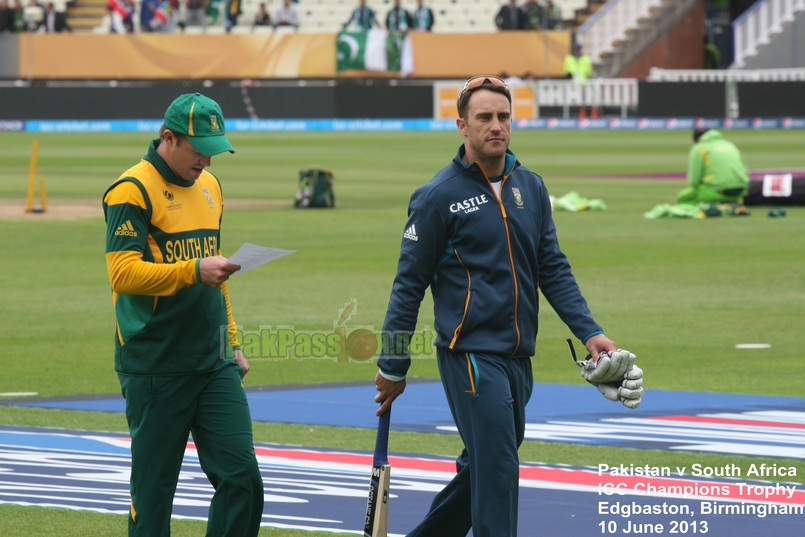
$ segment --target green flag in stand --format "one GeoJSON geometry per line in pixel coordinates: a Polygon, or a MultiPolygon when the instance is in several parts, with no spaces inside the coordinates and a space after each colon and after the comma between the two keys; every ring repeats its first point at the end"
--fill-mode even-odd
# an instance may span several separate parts
{"type": "Polygon", "coordinates": [[[413,71],[412,50],[410,39],[405,32],[389,32],[383,29],[373,29],[368,31],[348,32],[342,32],[338,34],[336,46],[337,54],[337,71],[353,69],[380,71],[400,71],[403,77],[413,71]]]}
{"type": "Polygon", "coordinates": [[[401,57],[404,41],[406,37],[406,33],[401,31],[390,31],[387,36],[386,45],[387,69],[390,71],[401,71],[401,57]]]}
{"type": "Polygon", "coordinates": [[[370,30],[355,32],[339,32],[337,39],[337,71],[352,69],[387,71],[386,48],[386,30],[370,30]]]}

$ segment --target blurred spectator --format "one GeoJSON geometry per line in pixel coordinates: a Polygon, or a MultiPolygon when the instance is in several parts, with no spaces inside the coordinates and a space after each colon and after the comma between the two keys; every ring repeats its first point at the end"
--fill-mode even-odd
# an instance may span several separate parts
{"type": "Polygon", "coordinates": [[[370,7],[366,6],[366,0],[359,0],[360,5],[352,13],[349,20],[344,23],[343,28],[348,29],[349,25],[354,22],[355,28],[358,31],[371,29],[373,27],[381,27],[377,20],[375,12],[370,7]]]}
{"type": "Polygon", "coordinates": [[[14,5],[12,9],[13,15],[13,21],[14,27],[16,32],[21,32],[25,31],[26,27],[24,19],[24,9],[22,5],[21,0],[15,0],[14,5]]]}
{"type": "Polygon", "coordinates": [[[584,82],[592,76],[593,70],[591,58],[587,54],[583,54],[581,44],[575,43],[572,47],[572,52],[565,57],[564,64],[564,70],[566,78],[575,80],[579,82],[584,82]]]}
{"type": "Polygon", "coordinates": [[[168,33],[176,32],[177,22],[177,16],[176,12],[171,4],[168,0],[165,0],[158,5],[150,22],[151,30],[155,32],[168,33]]]}
{"type": "Polygon", "coordinates": [[[127,33],[134,33],[134,27],[133,18],[136,7],[133,0],[122,0],[124,7],[127,12],[127,16],[123,20],[123,24],[126,29],[127,33]]]}
{"type": "Polygon", "coordinates": [[[28,4],[24,9],[23,13],[23,17],[26,24],[26,29],[29,31],[36,31],[41,25],[44,19],[44,9],[42,5],[37,2],[37,0],[30,0],[28,4]]]}
{"type": "Polygon", "coordinates": [[[215,26],[219,21],[222,14],[222,10],[223,0],[210,0],[208,4],[207,10],[208,24],[215,26]]]}
{"type": "Polygon", "coordinates": [[[283,5],[277,10],[275,18],[274,27],[283,26],[292,26],[298,30],[299,22],[298,11],[296,5],[289,0],[284,0],[283,5]]]}
{"type": "Polygon", "coordinates": [[[721,61],[721,53],[717,46],[709,41],[706,35],[704,38],[704,69],[718,69],[721,61]]]}
{"type": "Polygon", "coordinates": [[[43,24],[46,33],[56,33],[64,31],[72,32],[72,30],[67,23],[65,13],[55,11],[54,5],[52,2],[48,2],[45,7],[45,14],[43,24]]]}
{"type": "Polygon", "coordinates": [[[561,12],[561,8],[551,0],[547,0],[544,11],[545,26],[549,29],[561,29],[563,26],[561,12]]]}
{"type": "Polygon", "coordinates": [[[254,22],[253,26],[271,26],[272,22],[265,3],[260,3],[258,11],[255,16],[254,22]]]}
{"type": "Polygon", "coordinates": [[[238,17],[242,13],[241,0],[227,0],[225,13],[226,17],[225,22],[225,28],[227,32],[230,32],[232,27],[236,26],[238,17]]]}
{"type": "Polygon", "coordinates": [[[132,15],[122,0],[108,0],[106,6],[107,9],[110,15],[110,32],[120,34],[126,34],[127,30],[124,21],[132,15]]]}
{"type": "Polygon", "coordinates": [[[140,7],[140,31],[146,32],[150,32],[152,31],[150,23],[159,4],[159,0],[142,0],[140,7]]]}
{"type": "Polygon", "coordinates": [[[435,21],[433,11],[427,6],[425,6],[423,0],[417,0],[418,7],[413,13],[412,28],[418,31],[431,31],[432,28],[435,21]]]}
{"type": "Polygon", "coordinates": [[[386,26],[389,31],[407,31],[412,25],[409,13],[406,9],[400,6],[400,0],[394,0],[394,7],[387,13],[386,20],[386,26]]]}
{"type": "Polygon", "coordinates": [[[500,9],[495,19],[495,22],[498,29],[503,30],[516,30],[527,29],[528,26],[525,12],[516,4],[516,0],[510,0],[510,4],[504,4],[500,9]]]}
{"type": "Polygon", "coordinates": [[[205,29],[207,25],[207,8],[210,0],[186,0],[185,22],[185,26],[200,26],[205,29]]]}
{"type": "Polygon", "coordinates": [[[523,9],[526,14],[527,26],[531,29],[536,29],[538,30],[543,28],[543,14],[544,8],[535,0],[529,0],[524,4],[523,9]]]}
{"type": "Polygon", "coordinates": [[[8,0],[0,0],[0,33],[11,33],[16,31],[14,23],[14,11],[9,4],[8,0]]]}

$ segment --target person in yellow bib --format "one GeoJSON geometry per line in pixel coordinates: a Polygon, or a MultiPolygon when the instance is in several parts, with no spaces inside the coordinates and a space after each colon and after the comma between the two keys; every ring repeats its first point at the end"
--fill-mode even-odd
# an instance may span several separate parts
{"type": "Polygon", "coordinates": [[[224,117],[217,103],[199,93],[181,95],[168,107],[158,138],[152,141],[143,160],[123,173],[107,190],[102,200],[106,224],[106,259],[116,317],[115,342],[115,364],[126,406],[126,416],[131,436],[130,513],[127,530],[130,537],[169,537],[173,501],[188,437],[191,432],[200,464],[215,490],[210,504],[207,535],[221,537],[255,537],[259,533],[264,499],[263,485],[254,450],[250,411],[241,379],[250,369],[239,347],[226,281],[239,267],[220,255],[220,226],[223,210],[223,194],[217,178],[206,170],[215,154],[234,151],[226,136],[224,117]]]}
{"type": "Polygon", "coordinates": [[[592,61],[589,55],[582,53],[582,49],[580,44],[576,43],[572,47],[572,52],[565,57],[564,64],[564,70],[566,78],[576,80],[574,81],[583,82],[592,77],[593,73],[593,68],[592,61]]]}
{"type": "Polygon", "coordinates": [[[731,142],[724,139],[718,130],[696,129],[693,135],[694,144],[689,152],[687,176],[688,187],[677,194],[678,204],[721,203],[732,203],[741,202],[747,190],[749,179],[749,170],[738,148],[731,142]]]}

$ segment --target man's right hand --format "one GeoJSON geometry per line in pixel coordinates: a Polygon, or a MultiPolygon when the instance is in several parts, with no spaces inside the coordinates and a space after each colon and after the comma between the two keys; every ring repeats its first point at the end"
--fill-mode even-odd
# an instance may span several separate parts
{"type": "Polygon", "coordinates": [[[200,261],[199,268],[201,283],[213,287],[218,287],[228,279],[230,275],[239,270],[242,266],[230,263],[224,256],[212,256],[203,258],[200,261]]]}
{"type": "Polygon", "coordinates": [[[378,372],[375,379],[376,388],[379,393],[375,397],[374,401],[382,404],[376,412],[377,416],[383,415],[390,407],[392,403],[404,390],[406,386],[406,380],[396,381],[392,381],[385,378],[378,372]]]}

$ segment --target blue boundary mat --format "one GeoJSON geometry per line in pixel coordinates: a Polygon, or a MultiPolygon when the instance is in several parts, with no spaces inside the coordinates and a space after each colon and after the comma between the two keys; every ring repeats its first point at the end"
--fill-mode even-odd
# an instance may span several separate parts
{"type": "MultiPolygon", "coordinates": [[[[520,472],[519,534],[524,536],[559,537],[570,535],[583,537],[641,529],[663,527],[663,533],[705,533],[713,537],[772,535],[800,535],[805,527],[805,492],[801,485],[761,482],[744,479],[711,479],[682,476],[626,478],[603,475],[593,468],[523,463],[520,472]],[[648,494],[639,492],[647,485],[688,487],[691,492],[648,494]],[[748,487],[772,491],[784,486],[790,493],[765,498],[748,487]],[[620,494],[602,494],[601,485],[625,484],[620,494]],[[718,494],[701,492],[703,486],[720,489],[718,494]],[[719,506],[729,506],[729,511],[713,512],[719,506]]],[[[0,426],[0,502],[29,506],[58,507],[126,515],[129,508],[130,439],[125,433],[113,433],[0,426]]],[[[370,453],[258,443],[255,447],[265,489],[264,526],[361,534],[372,457],[370,453]]],[[[397,536],[409,531],[423,517],[434,495],[451,479],[455,469],[453,460],[445,457],[393,455],[389,459],[392,467],[389,536],[397,536]]],[[[193,443],[188,444],[173,508],[173,517],[205,521],[213,491],[199,465],[193,443]]],[[[121,517],[120,534],[125,533],[125,519],[121,517]]],[[[25,537],[14,532],[3,537],[25,537]]]]}
{"type": "MultiPolygon", "coordinates": [[[[805,398],[659,390],[648,390],[639,409],[631,410],[606,400],[591,386],[535,383],[533,395],[527,407],[526,438],[534,440],[628,447],[686,450],[805,459],[805,398]]],[[[376,426],[373,384],[353,383],[315,386],[284,386],[253,388],[247,391],[253,419],[258,421],[369,428],[376,426]]],[[[406,431],[456,433],[440,381],[412,381],[395,403],[391,428],[406,431]]],[[[3,403],[23,406],[95,411],[124,412],[126,404],[120,395],[87,397],[20,399],[3,403]]]]}

